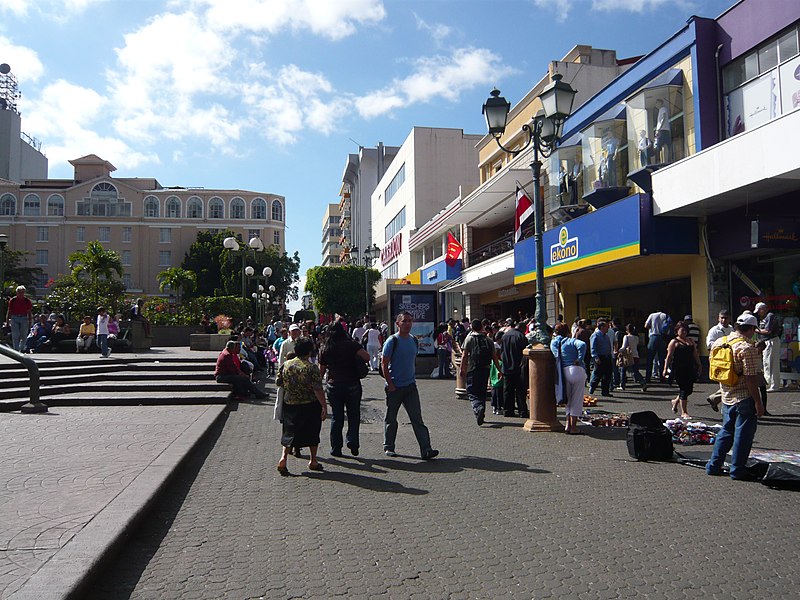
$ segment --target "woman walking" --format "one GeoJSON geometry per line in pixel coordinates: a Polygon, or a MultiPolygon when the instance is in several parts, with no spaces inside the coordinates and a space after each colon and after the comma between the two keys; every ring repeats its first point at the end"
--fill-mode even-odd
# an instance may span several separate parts
{"type": "Polygon", "coordinates": [[[287,459],[293,448],[309,447],[311,456],[308,468],[313,471],[323,471],[323,466],[317,462],[317,452],[320,439],[321,426],[327,415],[327,410],[320,372],[317,366],[309,361],[309,357],[314,345],[310,338],[298,338],[294,347],[295,357],[285,362],[279,372],[277,385],[284,388],[282,424],[282,453],[277,469],[282,476],[288,476],[287,459]]]}
{"type": "Polygon", "coordinates": [[[672,410],[677,414],[680,408],[680,416],[684,419],[689,419],[688,408],[688,398],[693,390],[693,385],[700,367],[700,361],[697,347],[693,340],[688,337],[688,324],[680,320],[676,325],[676,337],[669,342],[663,373],[664,378],[667,378],[668,371],[671,367],[672,376],[679,388],[679,394],[672,402],[672,410]]]}
{"type": "Polygon", "coordinates": [[[367,342],[366,345],[366,350],[369,356],[369,362],[371,370],[377,371],[380,366],[380,354],[384,340],[376,322],[372,322],[366,333],[367,342]]]}
{"type": "Polygon", "coordinates": [[[437,329],[436,344],[438,359],[438,379],[450,378],[450,368],[452,348],[452,338],[449,334],[446,323],[441,323],[437,329]]]}
{"type": "Polygon", "coordinates": [[[636,328],[632,323],[628,323],[625,328],[625,334],[621,345],[618,352],[618,356],[623,358],[618,358],[621,362],[619,369],[620,388],[624,391],[626,387],[627,373],[631,372],[634,378],[635,382],[641,386],[643,393],[647,389],[645,381],[640,372],[638,367],[639,361],[638,347],[639,339],[636,333],[636,328]],[[625,356],[630,355],[632,363],[625,365],[625,356]]]}
{"type": "Polygon", "coordinates": [[[329,335],[319,354],[320,373],[323,379],[327,373],[327,380],[325,388],[327,399],[332,409],[330,430],[331,456],[342,457],[344,419],[346,414],[348,427],[346,444],[353,456],[358,456],[360,444],[359,440],[360,406],[362,390],[356,361],[368,362],[370,357],[357,341],[348,336],[341,324],[336,323],[329,330],[329,335]]]}
{"type": "Polygon", "coordinates": [[[561,366],[562,385],[566,402],[566,409],[567,425],[564,433],[575,435],[581,434],[578,430],[578,419],[583,410],[584,389],[587,376],[584,359],[587,352],[587,345],[581,340],[570,336],[570,326],[564,323],[558,323],[555,328],[555,336],[551,342],[551,350],[561,366]]]}

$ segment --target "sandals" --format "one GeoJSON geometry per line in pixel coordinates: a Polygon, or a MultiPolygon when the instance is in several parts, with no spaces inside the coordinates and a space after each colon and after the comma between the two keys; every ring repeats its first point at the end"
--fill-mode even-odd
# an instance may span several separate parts
{"type": "Polygon", "coordinates": [[[680,413],[679,412],[680,401],[678,400],[672,400],[671,403],[672,411],[676,414],[680,413]]]}
{"type": "Polygon", "coordinates": [[[314,471],[320,472],[324,470],[323,466],[319,463],[315,463],[313,464],[309,464],[308,467],[309,470],[314,471]]]}
{"type": "Polygon", "coordinates": [[[277,470],[280,474],[280,475],[285,477],[290,475],[290,473],[288,469],[288,468],[289,467],[277,465],[277,470]]]}

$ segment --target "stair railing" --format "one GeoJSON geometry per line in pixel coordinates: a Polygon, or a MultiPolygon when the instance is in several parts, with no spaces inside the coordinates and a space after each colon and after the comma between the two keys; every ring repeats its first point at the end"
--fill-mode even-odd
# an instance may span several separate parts
{"type": "Polygon", "coordinates": [[[25,413],[37,413],[48,412],[48,407],[40,401],[40,376],[38,366],[34,360],[27,356],[7,346],[0,344],[0,354],[10,358],[22,364],[28,370],[30,381],[29,402],[21,407],[21,411],[25,413]]]}

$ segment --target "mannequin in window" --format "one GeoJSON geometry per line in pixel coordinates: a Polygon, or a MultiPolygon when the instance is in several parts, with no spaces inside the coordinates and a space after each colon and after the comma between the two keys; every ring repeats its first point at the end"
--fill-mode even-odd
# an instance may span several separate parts
{"type": "Polygon", "coordinates": [[[582,163],[578,160],[576,160],[570,173],[569,178],[570,204],[574,205],[578,204],[578,196],[580,188],[580,180],[582,177],[582,163]]]}
{"type": "Polygon", "coordinates": [[[617,153],[619,146],[619,140],[614,134],[613,129],[609,128],[605,130],[603,137],[603,148],[605,152],[604,160],[605,164],[605,176],[600,178],[606,187],[617,187],[617,153]]]}
{"type": "Polygon", "coordinates": [[[662,164],[671,162],[672,158],[672,149],[671,134],[668,109],[663,100],[659,99],[655,103],[657,114],[654,136],[655,140],[654,147],[657,153],[657,161],[662,164]]]}
{"type": "Polygon", "coordinates": [[[559,204],[563,206],[568,196],[569,188],[569,181],[568,174],[563,164],[561,164],[559,171],[559,204]]]}
{"type": "Polygon", "coordinates": [[[652,144],[645,130],[641,130],[638,144],[638,148],[641,167],[646,167],[649,163],[649,158],[652,153],[652,144]]]}

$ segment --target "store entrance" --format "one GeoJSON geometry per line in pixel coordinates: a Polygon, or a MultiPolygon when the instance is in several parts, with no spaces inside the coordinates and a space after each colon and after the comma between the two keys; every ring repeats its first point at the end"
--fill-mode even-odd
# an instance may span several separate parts
{"type": "MultiPolygon", "coordinates": [[[[648,315],[657,311],[666,312],[675,323],[691,312],[691,282],[689,277],[650,284],[602,291],[578,295],[578,307],[580,316],[586,319],[590,312],[594,315],[610,312],[611,316],[621,317],[623,324],[632,323],[641,330],[648,315]]],[[[571,321],[570,316],[564,316],[571,321]]]]}
{"type": "Polygon", "coordinates": [[[525,318],[529,315],[533,315],[535,311],[535,298],[529,297],[508,302],[488,304],[483,306],[484,317],[497,322],[504,322],[506,318],[512,317],[516,322],[525,318]]]}

